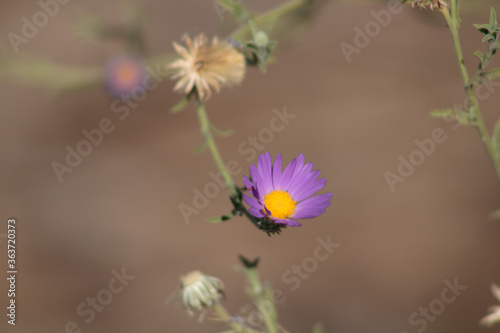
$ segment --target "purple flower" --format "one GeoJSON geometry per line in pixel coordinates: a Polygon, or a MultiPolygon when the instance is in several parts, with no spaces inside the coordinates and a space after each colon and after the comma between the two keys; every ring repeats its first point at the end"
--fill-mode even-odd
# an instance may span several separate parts
{"type": "Polygon", "coordinates": [[[282,173],[282,154],[277,155],[273,166],[270,152],[266,152],[258,157],[257,167],[250,165],[251,182],[247,177],[243,176],[244,184],[254,197],[244,194],[244,200],[250,206],[249,211],[254,217],[271,219],[275,223],[294,227],[302,225],[295,219],[304,219],[316,217],[324,213],[329,205],[333,193],[328,193],[312,196],[326,185],[326,178],[317,179],[320,173],[319,169],[313,172],[313,163],[304,164],[304,155],[300,154],[288,164],[282,173]]]}
{"type": "Polygon", "coordinates": [[[107,64],[106,68],[105,77],[106,85],[110,93],[115,96],[120,97],[125,94],[130,95],[134,89],[138,89],[143,90],[144,80],[146,73],[145,64],[141,58],[132,54],[121,54],[110,59],[107,64]]]}

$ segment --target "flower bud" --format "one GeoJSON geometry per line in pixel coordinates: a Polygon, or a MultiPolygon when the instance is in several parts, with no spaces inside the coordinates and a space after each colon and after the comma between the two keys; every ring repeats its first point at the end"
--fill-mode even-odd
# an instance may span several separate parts
{"type": "Polygon", "coordinates": [[[257,47],[262,48],[266,47],[269,41],[269,39],[266,32],[262,31],[258,31],[255,36],[255,43],[257,47]]]}
{"type": "Polygon", "coordinates": [[[181,293],[183,305],[190,315],[194,311],[200,311],[215,304],[223,295],[224,284],[220,279],[210,276],[204,274],[199,271],[193,271],[181,277],[180,281],[181,285],[181,293]]]}

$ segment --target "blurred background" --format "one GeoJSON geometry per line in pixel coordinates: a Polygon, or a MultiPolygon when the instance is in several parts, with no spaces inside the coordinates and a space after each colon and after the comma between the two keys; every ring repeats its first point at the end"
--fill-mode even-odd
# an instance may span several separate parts
{"type": "MultiPolygon", "coordinates": [[[[7,325],[5,315],[0,323],[1,332],[64,332],[68,322],[75,322],[83,332],[216,332],[225,330],[225,325],[208,321],[200,324],[178,307],[164,305],[166,299],[178,289],[180,276],[195,269],[220,278],[226,283],[226,306],[234,315],[249,305],[242,276],[233,270],[239,253],[251,258],[260,256],[260,276],[282,292],[286,300],[279,306],[280,321],[290,332],[309,332],[314,323],[322,320],[328,332],[417,332],[421,326],[410,326],[409,316],[440,296],[446,281],[457,280],[468,288],[424,329],[427,333],[491,331],[477,324],[495,302],[489,285],[500,280],[500,224],[487,218],[499,205],[500,186],[478,135],[473,128],[453,128],[452,124],[427,116],[431,110],[463,103],[464,95],[450,35],[439,13],[413,9],[407,5],[348,63],[340,47],[343,42],[354,45],[355,27],[363,28],[374,19],[371,11],[387,10],[387,2],[329,2],[316,10],[306,23],[284,35],[266,74],[249,67],[244,83],[214,96],[205,104],[213,123],[220,129],[234,128],[234,135],[216,140],[226,161],[234,160],[242,167],[234,179],[242,185],[241,177],[257,159],[237,148],[269,125],[275,108],[296,116],[258,152],[282,153],[287,162],[302,152],[329,181],[323,192],[333,192],[332,205],[324,215],[270,238],[241,217],[213,226],[203,219],[230,212],[231,204],[223,191],[187,223],[178,209],[181,204],[193,205],[194,189],[203,190],[216,169],[209,153],[192,154],[202,141],[193,104],[175,116],[168,111],[183,97],[172,92],[173,81],[166,79],[122,120],[111,110],[114,99],[102,85],[60,95],[28,80],[0,80],[1,219],[17,218],[18,294],[17,326],[7,325]],[[54,160],[64,164],[67,145],[74,148],[84,138],[82,131],[96,129],[103,118],[110,118],[115,127],[61,183],[51,167],[54,160]],[[434,129],[442,129],[447,139],[392,192],[383,173],[397,173],[400,155],[407,159],[417,147],[414,141],[428,139],[434,129]],[[75,311],[79,305],[108,287],[113,270],[123,270],[135,278],[89,323],[75,311]],[[294,289],[284,276],[295,265],[300,266],[327,236],[341,245],[294,289]]],[[[23,19],[41,10],[37,1],[0,2],[0,28],[5,57],[14,60],[30,56],[64,65],[103,70],[115,44],[85,41],[75,35],[74,25],[82,13],[97,15],[105,24],[119,24],[127,14],[124,1],[73,1],[61,6],[59,12],[15,53],[7,37],[10,32],[20,34],[23,19]]],[[[142,1],[145,43],[150,56],[172,53],[172,41],[180,41],[183,33],[227,36],[234,27],[230,12],[220,15],[211,1],[149,1],[142,1]]],[[[477,63],[471,52],[485,47],[472,23],[487,23],[491,4],[499,9],[497,1],[469,1],[461,1],[463,9],[461,34],[466,62],[471,72],[477,63]]],[[[490,130],[499,115],[500,92],[497,84],[490,86],[493,94],[481,102],[490,130]]],[[[283,2],[277,0],[242,1],[250,10],[263,11],[283,2]]],[[[6,279],[0,282],[2,307],[8,306],[6,279]]],[[[6,239],[2,239],[2,267],[6,270],[6,239]]],[[[491,68],[499,67],[498,58],[491,68]]],[[[5,222],[0,233],[6,233],[5,222]]]]}

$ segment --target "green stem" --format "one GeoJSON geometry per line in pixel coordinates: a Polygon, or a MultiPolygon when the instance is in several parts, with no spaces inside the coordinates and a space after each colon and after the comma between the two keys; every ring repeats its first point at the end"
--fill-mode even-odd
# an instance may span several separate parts
{"type": "Polygon", "coordinates": [[[441,10],[447,22],[451,34],[460,72],[470,106],[470,111],[474,117],[476,126],[479,132],[482,141],[487,151],[495,169],[498,178],[500,179],[500,161],[496,157],[496,156],[491,139],[481,113],[478,102],[475,96],[471,85],[466,67],[464,63],[464,59],[459,37],[458,26],[459,17],[458,16],[458,1],[452,0],[450,11],[445,8],[441,10]]]}
{"type": "Polygon", "coordinates": [[[237,188],[222,159],[214,139],[211,133],[211,129],[209,119],[203,104],[201,100],[197,94],[197,112],[201,128],[202,133],[205,141],[211,153],[217,167],[219,171],[223,177],[226,185],[230,193],[233,198],[237,198],[238,194],[237,188]]]}
{"type": "MultiPolygon", "coordinates": [[[[265,13],[255,17],[254,21],[257,26],[265,23],[272,22],[282,17],[287,15],[309,3],[311,0],[292,0],[281,5],[265,13]]],[[[250,27],[247,23],[246,25],[232,33],[230,37],[236,40],[241,40],[247,35],[251,33],[250,27]]]]}
{"type": "Polygon", "coordinates": [[[236,208],[240,211],[258,228],[259,228],[259,224],[255,217],[249,213],[249,212],[246,207],[242,204],[241,204],[236,208]]]}
{"type": "MultiPolygon", "coordinates": [[[[216,144],[211,132],[211,128],[209,119],[203,104],[201,100],[197,94],[197,112],[200,124],[202,134],[215,162],[218,169],[224,179],[226,186],[234,200],[239,203],[240,201],[238,190],[231,176],[227,170],[225,165],[220,154],[216,144]]],[[[248,211],[244,205],[240,203],[236,208],[241,212],[257,227],[259,227],[258,222],[248,211]]]]}
{"type": "Polygon", "coordinates": [[[255,301],[259,310],[262,314],[264,319],[264,323],[266,327],[268,333],[278,333],[277,312],[274,304],[273,299],[272,291],[267,290],[262,286],[257,270],[254,268],[246,268],[244,271],[247,278],[250,284],[251,294],[255,301]]]}
{"type": "Polygon", "coordinates": [[[458,4],[458,0],[451,0],[450,8],[451,16],[455,21],[455,26],[458,30],[459,26],[459,21],[458,4]]]}
{"type": "Polygon", "coordinates": [[[243,326],[239,323],[235,321],[231,321],[231,316],[227,310],[218,302],[213,305],[212,310],[213,310],[215,314],[217,314],[220,319],[225,322],[233,329],[237,332],[248,333],[261,333],[259,332],[243,326]]]}

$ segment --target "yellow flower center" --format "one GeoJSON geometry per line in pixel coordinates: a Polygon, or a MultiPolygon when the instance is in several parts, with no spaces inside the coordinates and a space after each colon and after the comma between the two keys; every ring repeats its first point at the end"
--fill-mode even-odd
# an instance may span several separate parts
{"type": "Polygon", "coordinates": [[[271,213],[273,217],[280,219],[285,219],[293,214],[296,206],[296,202],[292,198],[287,192],[280,190],[275,190],[264,196],[264,202],[265,206],[271,213]]]}

